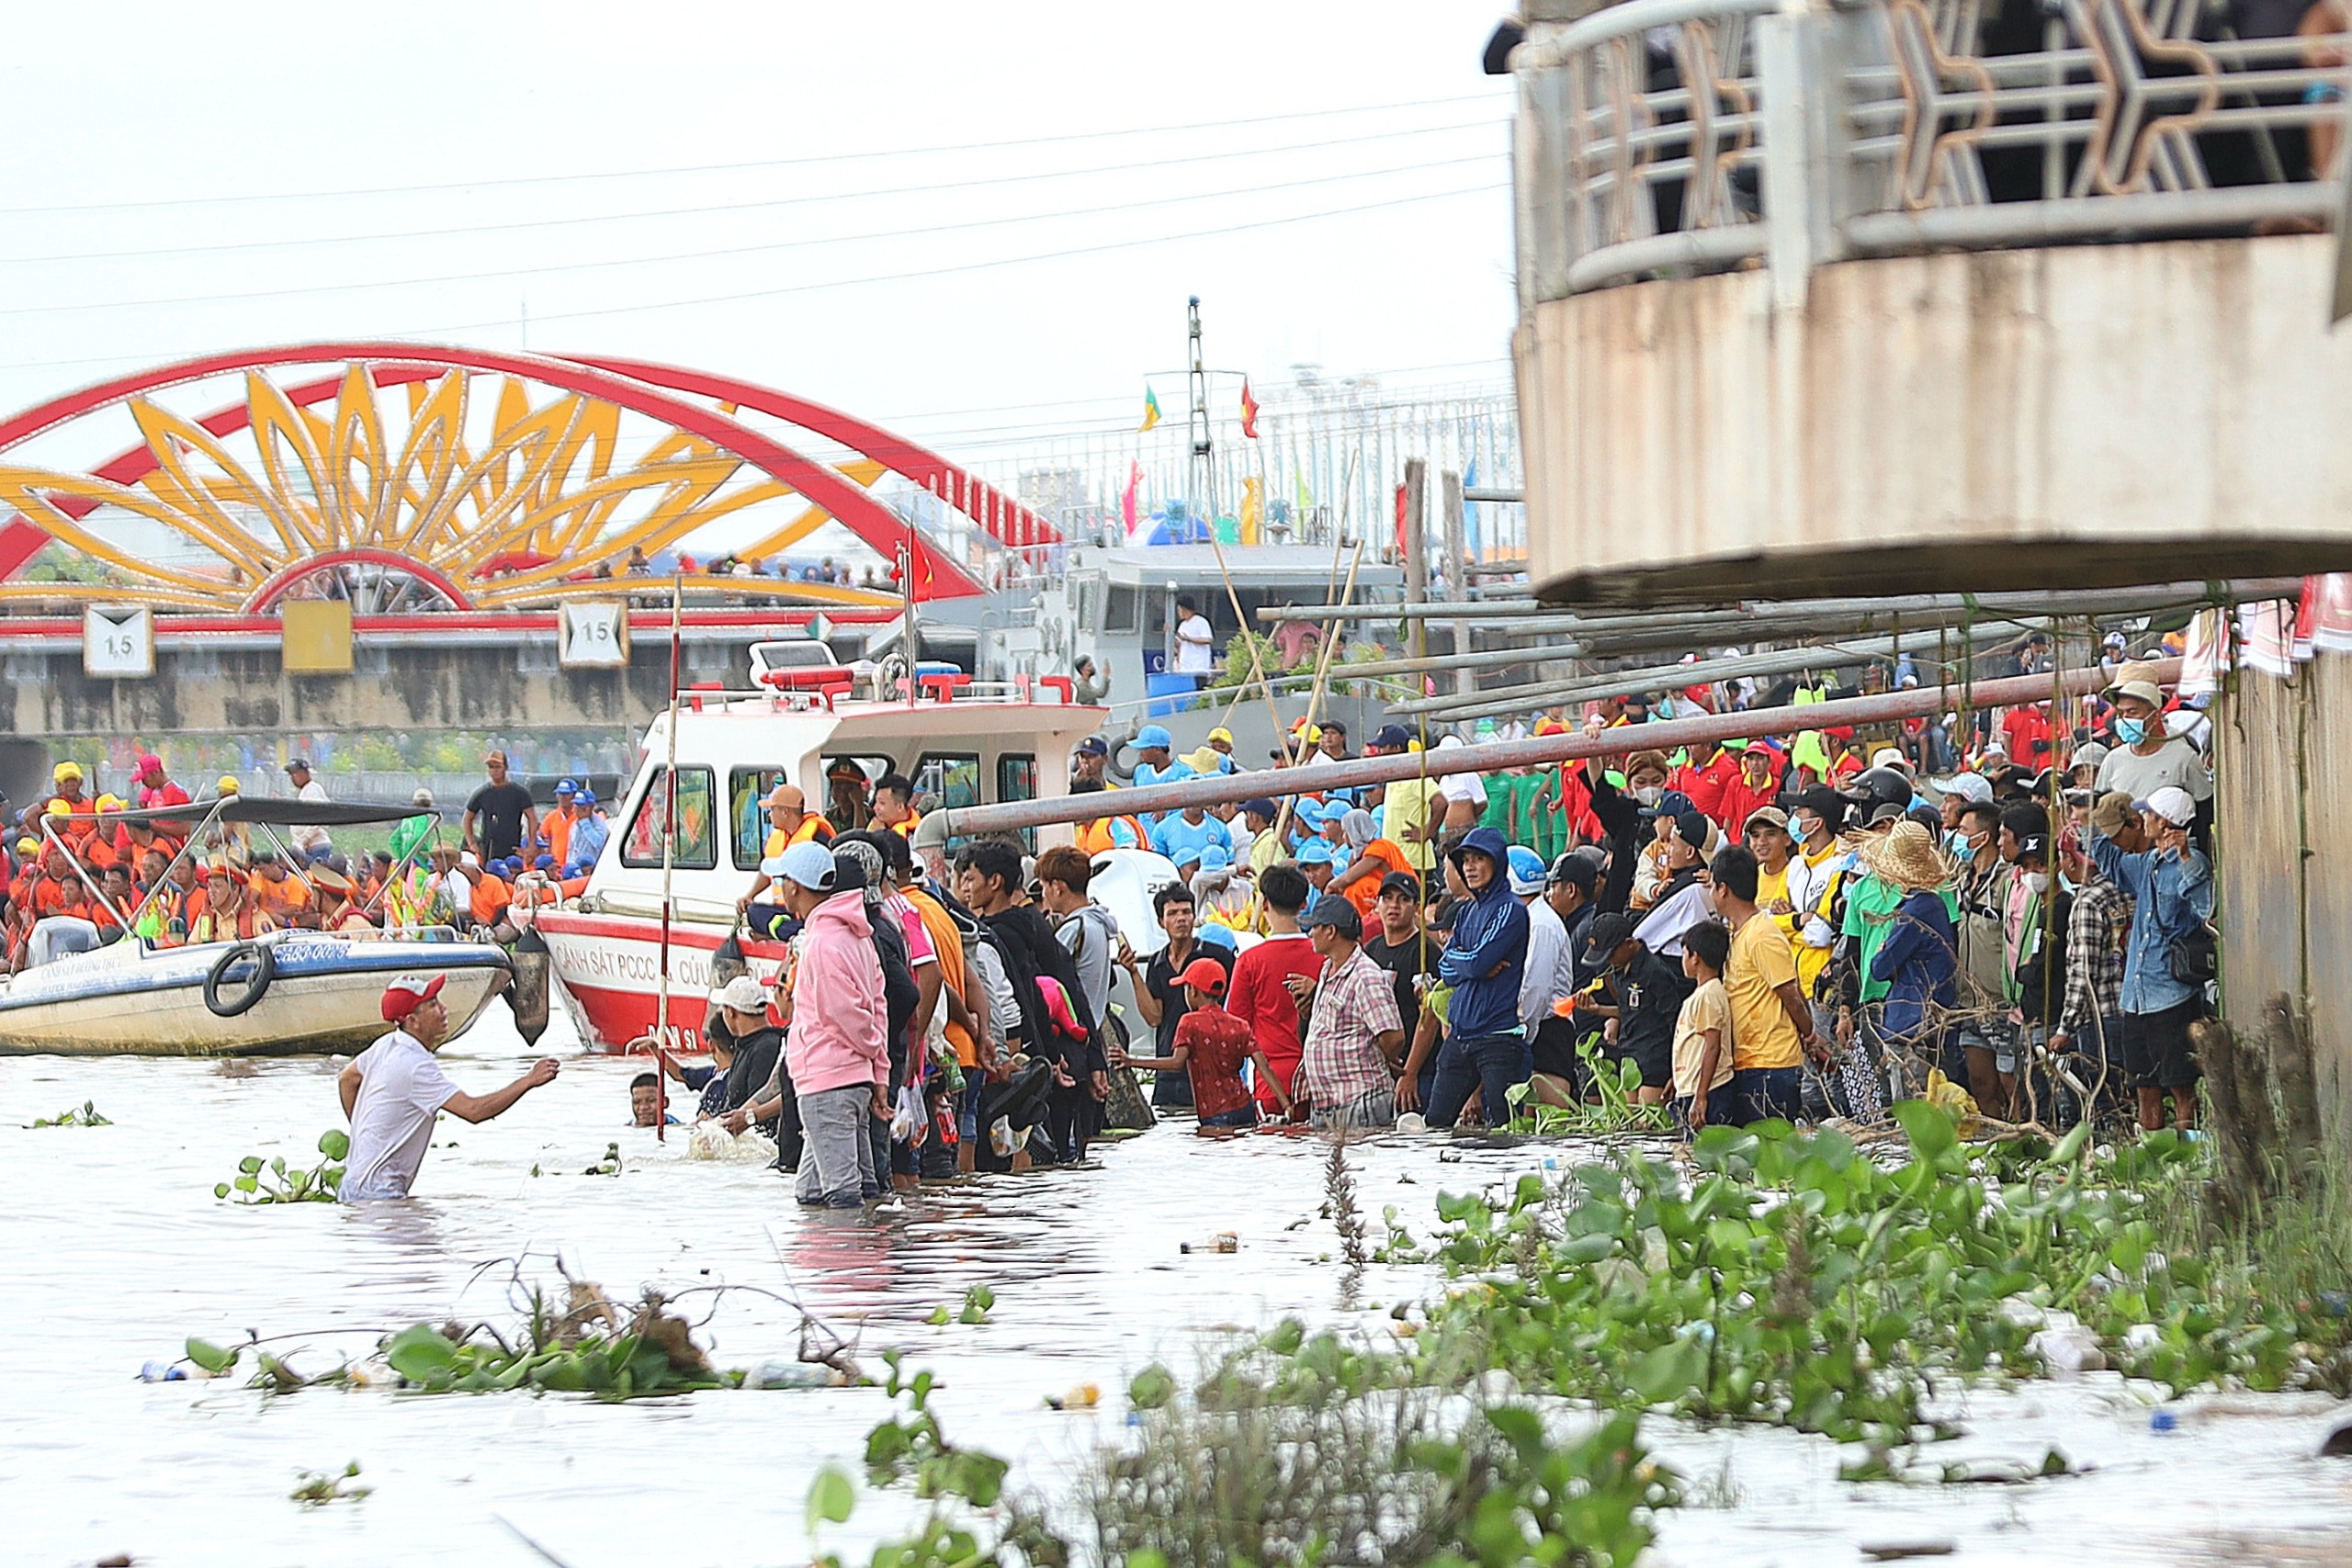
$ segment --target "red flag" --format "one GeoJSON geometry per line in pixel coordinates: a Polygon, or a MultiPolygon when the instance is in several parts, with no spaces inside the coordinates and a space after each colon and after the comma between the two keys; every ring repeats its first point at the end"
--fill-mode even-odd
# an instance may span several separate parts
{"type": "Polygon", "coordinates": [[[1240,404],[1242,412],[1241,430],[1246,438],[1258,439],[1256,422],[1261,406],[1252,396],[1246,376],[1240,397],[1240,404]]]}

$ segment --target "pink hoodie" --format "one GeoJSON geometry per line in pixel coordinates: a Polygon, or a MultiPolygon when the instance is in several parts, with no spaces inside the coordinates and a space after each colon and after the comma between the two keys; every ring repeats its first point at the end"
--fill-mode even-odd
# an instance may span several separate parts
{"type": "Polygon", "coordinates": [[[883,979],[861,893],[850,892],[831,897],[811,914],[804,929],[793,987],[794,1015],[787,1043],[788,1065],[796,1092],[809,1093],[889,1081],[885,1044],[887,1019],[883,979]]]}

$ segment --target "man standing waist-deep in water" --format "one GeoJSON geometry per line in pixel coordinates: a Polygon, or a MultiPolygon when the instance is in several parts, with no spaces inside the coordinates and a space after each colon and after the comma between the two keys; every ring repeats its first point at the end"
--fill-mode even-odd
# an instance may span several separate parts
{"type": "Polygon", "coordinates": [[[448,1033],[449,1019],[439,996],[447,976],[401,976],[383,993],[380,1014],[393,1028],[354,1060],[338,1077],[341,1100],[351,1126],[351,1146],[340,1196],[347,1201],[406,1198],[424,1156],[437,1112],[444,1109],[476,1124],[504,1112],[531,1089],[554,1080],[560,1069],[554,1057],[542,1058],[509,1085],[481,1097],[461,1091],[444,1073],[435,1055],[448,1033]]]}

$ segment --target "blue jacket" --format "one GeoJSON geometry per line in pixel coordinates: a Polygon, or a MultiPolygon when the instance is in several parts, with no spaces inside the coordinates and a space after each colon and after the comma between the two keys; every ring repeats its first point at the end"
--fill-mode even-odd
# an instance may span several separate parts
{"type": "Polygon", "coordinates": [[[1530,930],[1528,912],[1509,889],[1506,842],[1498,829],[1481,828],[1471,830],[1454,854],[1475,850],[1491,856],[1497,872],[1485,889],[1458,911],[1451,943],[1440,958],[1439,976],[1453,987],[1449,1014],[1452,1033],[1461,1039],[1520,1032],[1518,1000],[1530,930]]]}
{"type": "Polygon", "coordinates": [[[1881,1027],[1884,1035],[1932,1047],[1927,1032],[1932,1020],[1943,1017],[1956,1007],[1957,951],[1954,926],[1942,892],[1931,889],[1913,892],[1895,908],[1887,936],[1871,958],[1871,976],[1890,986],[1883,1002],[1881,1027]]]}
{"type": "Polygon", "coordinates": [[[2212,918],[2214,897],[2210,861],[2191,843],[2181,853],[2155,850],[2128,854],[2094,829],[2086,837],[2091,857],[2103,874],[2134,899],[2120,994],[2120,1010],[2127,1015],[2144,1015],[2166,1010],[2199,997],[2200,987],[2175,980],[2169,966],[2169,945],[2212,918]]]}

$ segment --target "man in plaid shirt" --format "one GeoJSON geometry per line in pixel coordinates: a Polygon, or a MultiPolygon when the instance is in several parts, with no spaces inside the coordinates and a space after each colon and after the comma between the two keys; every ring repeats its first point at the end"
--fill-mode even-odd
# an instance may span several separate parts
{"type": "Polygon", "coordinates": [[[1363,953],[1361,916],[1345,897],[1327,895],[1317,899],[1305,919],[1306,932],[1325,964],[1313,983],[1311,1017],[1305,1041],[1301,1077],[1313,1123],[1319,1127],[1381,1127],[1394,1124],[1396,1064],[1404,1041],[1392,976],[1363,953]]]}
{"type": "MultiPolygon", "coordinates": [[[[2125,965],[2125,946],[2133,909],[2132,897],[2100,874],[2085,851],[2079,828],[2069,826],[2060,837],[2060,868],[2075,886],[2067,933],[2066,978],[2063,1009],[2048,1044],[2053,1055],[2072,1055],[2064,1065],[2084,1088],[2100,1094],[2096,1112],[2104,1116],[2120,1109],[2125,1089],[2120,1053],[2120,991],[2125,965]]],[[[2119,818],[2113,825],[2121,835],[2136,835],[2138,824],[2124,825],[2119,818]]],[[[2070,1120],[2080,1119],[2085,1108],[2072,1103],[2070,1120]]]]}

